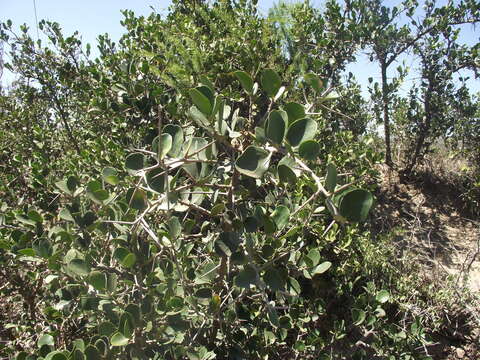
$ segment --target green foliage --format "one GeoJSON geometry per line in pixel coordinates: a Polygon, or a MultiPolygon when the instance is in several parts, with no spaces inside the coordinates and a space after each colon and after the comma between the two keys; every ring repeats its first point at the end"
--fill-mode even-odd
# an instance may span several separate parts
{"type": "MultiPolygon", "coordinates": [[[[351,102],[328,84],[339,85],[338,73],[354,51],[344,40],[353,35],[343,28],[337,35],[322,31],[342,21],[338,4],[329,1],[323,14],[306,4],[291,6],[291,26],[284,27],[289,54],[284,51],[273,20],[258,16],[254,1],[174,2],[166,18],[157,14],[138,18],[126,10],[123,23],[127,32],[116,47],[107,37],[99,37],[100,57],[92,62],[87,55],[73,56],[82,49],[77,35],[64,38],[57,23],[40,23],[57,50],[35,44],[25,31],[15,37],[10,24],[2,24],[1,38],[13,45],[11,69],[21,75],[21,81],[8,94],[2,95],[1,147],[8,150],[2,170],[0,230],[0,278],[8,284],[8,292],[0,288],[10,305],[20,300],[26,310],[8,322],[11,339],[0,351],[17,358],[72,359],[101,359],[326,358],[334,351],[342,358],[367,357],[365,349],[343,345],[358,343],[358,332],[373,328],[375,335],[369,355],[417,354],[423,343],[420,319],[406,338],[388,330],[396,325],[393,307],[396,299],[387,279],[377,274],[372,277],[365,260],[372,245],[365,225],[373,204],[374,166],[381,158],[362,127],[346,126],[338,117],[340,106],[355,114],[366,105],[357,99],[351,102]],[[30,134],[12,141],[24,126],[30,134]],[[315,50],[310,50],[309,38],[317,39],[315,50]]],[[[344,87],[355,94],[354,84],[344,87]]]]}

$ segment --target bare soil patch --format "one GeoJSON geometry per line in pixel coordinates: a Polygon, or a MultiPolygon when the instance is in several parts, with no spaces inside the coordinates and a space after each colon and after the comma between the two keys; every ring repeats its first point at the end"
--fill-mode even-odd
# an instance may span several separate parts
{"type": "Polygon", "coordinates": [[[454,297],[458,297],[458,308],[454,314],[444,314],[451,317],[452,329],[445,329],[445,334],[438,334],[437,344],[431,348],[431,355],[436,359],[480,359],[480,219],[467,212],[454,185],[446,183],[440,179],[424,174],[418,174],[415,178],[407,180],[399,178],[398,174],[383,167],[381,171],[382,175],[382,183],[377,194],[374,231],[380,233],[395,233],[394,243],[398,250],[399,256],[408,255],[408,258],[420,265],[421,272],[418,276],[437,289],[448,287],[454,297]]]}

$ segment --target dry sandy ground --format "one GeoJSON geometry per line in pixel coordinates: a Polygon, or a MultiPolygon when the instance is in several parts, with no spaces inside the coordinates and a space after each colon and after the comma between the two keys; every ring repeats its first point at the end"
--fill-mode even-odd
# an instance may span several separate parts
{"type": "MultiPolygon", "coordinates": [[[[381,232],[393,231],[399,234],[394,240],[399,250],[422,264],[423,274],[429,281],[441,286],[445,283],[446,275],[456,284],[453,293],[459,296],[469,293],[480,305],[480,218],[471,216],[465,212],[462,203],[455,192],[455,188],[450,187],[435,179],[427,178],[420,181],[412,181],[402,184],[399,180],[397,175],[385,169],[381,169],[383,182],[377,197],[378,203],[375,213],[379,218],[376,224],[381,232]]],[[[480,360],[480,344],[471,344],[465,347],[444,346],[434,358],[444,360],[457,359],[480,360]]],[[[480,307],[465,305],[476,323],[480,324],[480,307]]],[[[480,326],[474,333],[480,338],[480,326]]]]}

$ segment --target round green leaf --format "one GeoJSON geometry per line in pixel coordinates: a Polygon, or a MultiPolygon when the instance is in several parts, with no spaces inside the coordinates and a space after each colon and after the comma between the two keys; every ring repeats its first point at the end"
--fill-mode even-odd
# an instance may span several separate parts
{"type": "Polygon", "coordinates": [[[72,353],[72,360],[86,360],[86,358],[82,350],[78,349],[74,349],[74,351],[72,353]]]}
{"type": "Polygon", "coordinates": [[[110,341],[111,345],[116,347],[123,346],[127,345],[129,343],[129,339],[125,337],[122,333],[118,332],[117,332],[111,336],[110,341]]]}
{"type": "Polygon", "coordinates": [[[85,348],[85,344],[83,340],[81,339],[77,339],[73,341],[73,347],[77,349],[80,349],[82,352],[85,348]]]}
{"type": "Polygon", "coordinates": [[[100,356],[104,357],[107,353],[109,348],[105,340],[101,339],[98,339],[95,343],[94,345],[95,347],[98,351],[100,356]]]}
{"type": "Polygon", "coordinates": [[[254,84],[253,80],[248,73],[247,73],[243,71],[235,71],[234,74],[240,82],[243,88],[248,94],[252,94],[253,90],[253,86],[254,84]]]}
{"type": "Polygon", "coordinates": [[[375,310],[375,316],[379,318],[387,316],[386,315],[386,314],[385,310],[380,307],[377,307],[375,310]]]}
{"type": "Polygon", "coordinates": [[[311,265],[314,266],[318,265],[318,264],[320,261],[321,255],[320,257],[320,253],[317,249],[313,249],[308,252],[307,256],[311,262],[311,265]]]}
{"type": "Polygon", "coordinates": [[[127,268],[131,267],[135,264],[136,260],[136,256],[127,249],[122,247],[117,247],[112,255],[118,260],[120,264],[127,268]]]}
{"type": "Polygon", "coordinates": [[[241,173],[248,176],[255,178],[260,178],[267,170],[269,166],[271,154],[267,151],[261,148],[254,146],[249,146],[241,155],[237,160],[235,164],[236,169],[241,173]]]}
{"type": "Polygon", "coordinates": [[[290,126],[287,133],[287,139],[291,146],[295,147],[299,146],[302,142],[313,139],[317,130],[317,123],[313,120],[309,118],[304,118],[296,121],[292,124],[290,126]]]}
{"type": "Polygon", "coordinates": [[[98,350],[95,346],[91,345],[89,345],[85,348],[84,353],[85,355],[87,360],[101,360],[101,356],[98,350]]]}
{"type": "Polygon", "coordinates": [[[346,219],[351,222],[361,222],[366,220],[368,213],[373,203],[373,197],[369,191],[364,190],[360,189],[356,189],[345,194],[341,199],[339,209],[340,214],[346,219]]]}
{"type": "Polygon", "coordinates": [[[107,191],[102,188],[102,184],[98,181],[90,181],[87,185],[87,192],[86,192],[88,197],[95,202],[100,203],[101,203],[109,198],[109,195],[107,191]]]}
{"type": "Polygon", "coordinates": [[[299,296],[301,293],[301,287],[299,283],[295,278],[289,276],[287,284],[287,289],[289,293],[293,296],[299,296]]]}
{"type": "Polygon", "coordinates": [[[158,155],[160,159],[163,159],[171,149],[172,148],[173,140],[171,135],[169,134],[164,133],[159,137],[158,142],[159,148],[158,155]]]}
{"type": "Polygon", "coordinates": [[[249,289],[250,285],[255,283],[256,281],[257,274],[255,270],[251,267],[247,265],[239,272],[237,276],[235,276],[234,281],[235,285],[239,287],[249,289]]]}
{"type": "Polygon", "coordinates": [[[76,258],[76,259],[71,260],[68,264],[68,269],[74,273],[78,275],[84,276],[89,274],[90,272],[90,266],[85,260],[76,258]]]}
{"type": "Polygon", "coordinates": [[[262,216],[262,220],[263,230],[266,234],[274,234],[277,229],[277,227],[272,218],[271,218],[267,216],[262,216]]]}
{"type": "Polygon", "coordinates": [[[224,203],[221,203],[214,205],[210,211],[212,217],[213,216],[217,216],[224,212],[225,208],[225,204],[224,203]]]}
{"type": "Polygon", "coordinates": [[[288,122],[288,116],[286,112],[281,110],[273,110],[269,115],[266,125],[265,134],[266,138],[277,144],[281,144],[283,142],[285,135],[288,122]]]}
{"type": "Polygon", "coordinates": [[[146,178],[148,186],[153,190],[158,193],[162,193],[165,191],[166,187],[166,178],[167,174],[165,174],[163,169],[161,168],[151,169],[146,175],[146,178]]]}
{"type": "Polygon", "coordinates": [[[317,275],[321,274],[325,272],[331,267],[332,263],[327,261],[326,261],[315,267],[312,272],[312,275],[317,275]]]}
{"type": "Polygon", "coordinates": [[[280,326],[278,314],[274,306],[271,306],[269,303],[267,306],[267,315],[270,322],[274,327],[278,327],[280,326]]]}
{"type": "Polygon", "coordinates": [[[194,89],[189,89],[189,94],[193,102],[198,109],[204,114],[208,116],[211,115],[213,108],[213,93],[211,99],[208,93],[212,91],[206,86],[202,86],[194,89]]]}
{"type": "Polygon", "coordinates": [[[30,219],[37,223],[43,223],[43,218],[38,212],[34,210],[30,210],[27,215],[29,219],[30,219]]]}
{"type": "MultiPolygon", "coordinates": [[[[171,148],[168,154],[173,157],[177,157],[180,155],[182,147],[184,140],[184,135],[183,130],[179,125],[169,124],[163,128],[163,133],[165,134],[169,134],[172,138],[172,143],[171,148]]],[[[157,150],[153,150],[158,153],[158,148],[157,150]]],[[[157,148],[158,146],[158,141],[157,143],[157,148]]]]}
{"type": "Polygon", "coordinates": [[[306,160],[312,160],[310,161],[316,160],[320,152],[320,145],[314,140],[308,140],[301,143],[298,150],[299,152],[299,156],[306,160]]]}
{"type": "Polygon", "coordinates": [[[98,271],[92,271],[89,275],[88,282],[97,290],[102,291],[106,289],[107,281],[106,275],[102,272],[98,271]]]}
{"type": "Polygon", "coordinates": [[[129,268],[133,266],[135,264],[136,260],[136,255],[132,253],[130,253],[123,259],[121,263],[124,267],[129,268]]]}
{"type": "Polygon", "coordinates": [[[54,346],[54,337],[48,334],[44,334],[38,339],[37,344],[37,345],[39,348],[44,345],[54,346]]]}
{"type": "Polygon", "coordinates": [[[125,167],[129,170],[135,171],[140,170],[144,168],[145,156],[141,153],[132,153],[127,156],[125,163],[125,167]]]}
{"type": "Polygon", "coordinates": [[[288,121],[291,125],[294,121],[305,117],[305,110],[304,106],[298,103],[292,102],[285,104],[284,108],[288,115],[288,121]]]}
{"type": "Polygon", "coordinates": [[[355,309],[355,308],[351,310],[352,316],[352,318],[354,325],[359,325],[363,323],[365,321],[366,315],[365,311],[359,309],[355,309]]]}
{"type": "Polygon", "coordinates": [[[116,330],[116,326],[112,323],[108,321],[101,323],[98,327],[98,331],[99,335],[105,336],[109,336],[113,334],[116,330]]]}
{"type": "Polygon", "coordinates": [[[277,230],[281,230],[288,222],[290,215],[290,211],[286,206],[280,205],[275,210],[271,215],[271,217],[274,222],[276,226],[277,230]]]}
{"type": "Polygon", "coordinates": [[[121,316],[119,322],[119,329],[120,331],[125,337],[130,338],[133,334],[135,326],[133,317],[130,313],[124,312],[121,316]]]}
{"type": "Polygon", "coordinates": [[[273,70],[271,69],[267,69],[262,72],[261,77],[261,84],[263,89],[264,89],[268,96],[272,98],[275,97],[281,87],[281,83],[282,83],[281,79],[277,73],[273,70]]]}
{"type": "Polygon", "coordinates": [[[296,165],[294,160],[286,156],[286,157],[282,158],[278,164],[277,169],[278,176],[281,182],[286,183],[294,184],[296,182],[297,178],[297,174],[295,170],[294,170],[296,165]]]}
{"type": "Polygon", "coordinates": [[[105,182],[111,185],[117,185],[119,182],[119,180],[117,176],[117,170],[111,167],[105,167],[102,172],[102,177],[105,182]]]}
{"type": "Polygon", "coordinates": [[[147,207],[147,197],[144,190],[141,189],[131,188],[127,191],[126,198],[126,200],[129,206],[134,209],[139,210],[141,211],[147,207]]]}
{"type": "Polygon", "coordinates": [[[64,220],[68,221],[75,222],[75,220],[68,209],[62,209],[59,213],[59,217],[64,220]]]}
{"type": "Polygon", "coordinates": [[[176,239],[181,235],[182,229],[181,223],[177,217],[171,217],[167,222],[167,224],[169,232],[171,239],[176,239]]]}
{"type": "Polygon", "coordinates": [[[378,292],[376,296],[376,300],[380,303],[382,303],[382,304],[388,301],[390,297],[390,295],[388,291],[386,290],[382,290],[378,292]]]}
{"type": "Polygon", "coordinates": [[[281,272],[274,268],[270,268],[263,274],[263,279],[267,286],[274,291],[280,290],[284,290],[286,279],[282,276],[281,272]]]}

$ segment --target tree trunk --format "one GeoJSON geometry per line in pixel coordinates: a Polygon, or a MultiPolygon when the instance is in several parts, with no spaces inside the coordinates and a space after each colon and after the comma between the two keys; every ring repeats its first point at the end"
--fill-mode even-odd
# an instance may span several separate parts
{"type": "Polygon", "coordinates": [[[432,98],[432,94],[434,86],[433,80],[430,76],[429,80],[429,84],[425,94],[424,107],[425,119],[421,124],[415,147],[415,151],[408,164],[402,172],[405,175],[409,175],[413,169],[416,164],[419,157],[421,151],[424,147],[425,140],[431,127],[432,118],[433,116],[431,102],[432,98]]]}
{"type": "Polygon", "coordinates": [[[388,84],[387,81],[387,67],[385,59],[381,59],[382,90],[383,119],[385,141],[386,151],[385,163],[392,169],[394,165],[392,160],[391,149],[390,125],[389,108],[388,84]]]}

